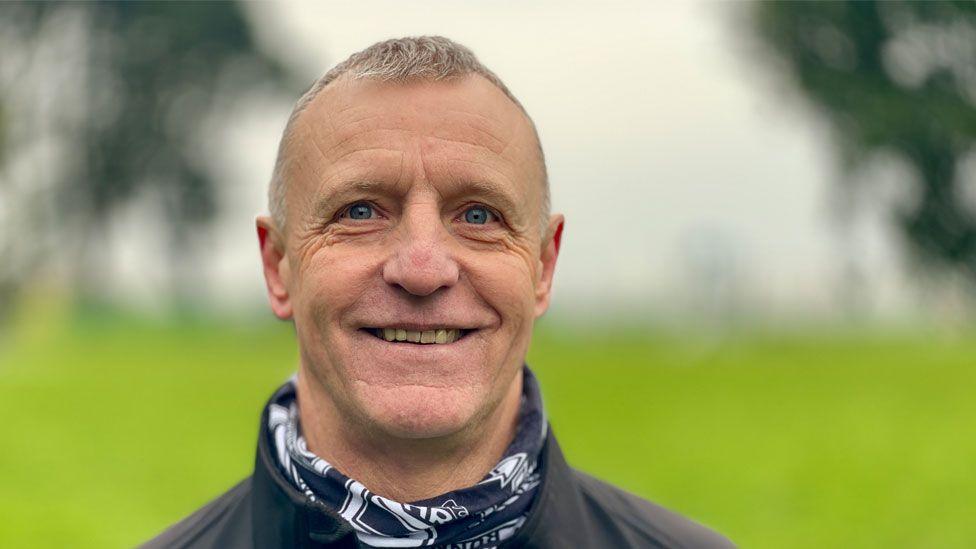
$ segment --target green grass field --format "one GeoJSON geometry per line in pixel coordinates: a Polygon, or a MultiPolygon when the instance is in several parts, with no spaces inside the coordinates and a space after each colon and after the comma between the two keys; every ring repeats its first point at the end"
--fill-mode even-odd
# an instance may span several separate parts
{"type": "MultiPolygon", "coordinates": [[[[529,360],[538,375],[553,426],[571,463],[710,525],[748,548],[884,547],[952,548],[976,546],[976,337],[876,331],[752,332],[729,337],[679,336],[635,328],[584,332],[544,323],[533,345],[529,360]]],[[[108,315],[52,325],[15,326],[0,348],[0,547],[128,547],[146,539],[247,475],[251,467],[260,408],[270,392],[294,370],[296,354],[290,329],[283,324],[240,327],[214,321],[153,322],[108,315]]]]}

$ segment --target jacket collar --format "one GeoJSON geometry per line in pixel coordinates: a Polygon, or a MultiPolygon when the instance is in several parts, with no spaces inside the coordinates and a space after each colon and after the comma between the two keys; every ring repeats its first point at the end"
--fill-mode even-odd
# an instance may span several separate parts
{"type": "MultiPolygon", "coordinates": [[[[265,548],[290,548],[313,549],[327,547],[359,547],[352,525],[319,502],[309,502],[301,492],[290,483],[277,466],[264,426],[268,424],[267,406],[261,419],[255,467],[252,477],[252,519],[254,546],[265,548]]],[[[567,463],[549,425],[542,453],[542,481],[526,522],[515,537],[505,543],[504,547],[572,547],[579,538],[565,526],[574,525],[585,529],[587,520],[574,479],[574,473],[567,463]]]]}
{"type": "Polygon", "coordinates": [[[298,489],[293,486],[277,467],[265,427],[268,423],[268,407],[266,406],[261,419],[255,468],[252,478],[252,517],[254,546],[265,548],[293,548],[310,549],[324,547],[357,547],[356,538],[352,526],[319,502],[310,502],[298,489]]]}
{"type": "Polygon", "coordinates": [[[589,518],[583,510],[582,501],[575,479],[575,474],[566,461],[553,433],[552,426],[549,425],[546,442],[543,451],[543,474],[541,486],[526,521],[515,537],[505,543],[504,547],[534,548],[575,547],[580,546],[579,529],[588,528],[589,518]]]}

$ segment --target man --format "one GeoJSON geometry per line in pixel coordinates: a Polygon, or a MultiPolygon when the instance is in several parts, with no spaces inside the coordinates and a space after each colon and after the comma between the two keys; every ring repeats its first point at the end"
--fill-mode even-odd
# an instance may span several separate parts
{"type": "Polygon", "coordinates": [[[502,82],[463,47],[440,36],[385,41],[356,54],[331,70],[298,101],[282,137],[269,194],[271,215],[256,220],[270,306],[279,318],[293,321],[300,351],[299,373],[273,395],[262,416],[254,475],[149,543],[148,547],[727,547],[730,542],[703,527],[568,467],[545,418],[537,383],[524,362],[534,321],[547,310],[563,226],[563,215],[550,215],[546,169],[534,124],[502,82]]]}

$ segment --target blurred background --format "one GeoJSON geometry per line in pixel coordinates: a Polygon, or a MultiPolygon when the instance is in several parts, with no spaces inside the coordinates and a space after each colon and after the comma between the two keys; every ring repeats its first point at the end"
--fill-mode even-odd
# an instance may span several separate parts
{"type": "Polygon", "coordinates": [[[266,398],[297,366],[291,326],[274,321],[266,304],[253,220],[262,211],[278,139],[294,100],[331,65],[380,39],[441,33],[471,47],[509,86],[534,118],[547,155],[554,205],[567,219],[551,311],[539,322],[529,361],[540,377],[551,420],[571,463],[711,526],[745,547],[972,547],[975,543],[976,291],[976,4],[971,2],[879,3],[623,2],[369,3],[1,3],[0,25],[0,415],[0,547],[128,547],[143,541],[232,485],[251,470],[260,410],[266,398]]]}

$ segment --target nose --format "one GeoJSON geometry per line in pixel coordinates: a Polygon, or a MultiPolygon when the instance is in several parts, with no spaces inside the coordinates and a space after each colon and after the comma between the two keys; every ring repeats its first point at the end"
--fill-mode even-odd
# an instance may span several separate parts
{"type": "Polygon", "coordinates": [[[410,294],[418,296],[428,296],[443,288],[451,287],[458,282],[460,269],[451,251],[451,238],[437,215],[425,215],[417,212],[413,215],[405,216],[398,229],[399,233],[395,249],[383,267],[383,279],[389,284],[398,286],[410,294]]]}

